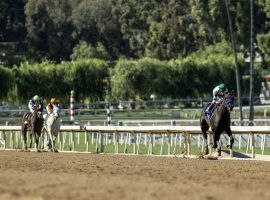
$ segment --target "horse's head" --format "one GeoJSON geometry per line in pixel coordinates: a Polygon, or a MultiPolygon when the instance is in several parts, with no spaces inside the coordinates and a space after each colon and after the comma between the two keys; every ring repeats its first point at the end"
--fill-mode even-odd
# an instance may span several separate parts
{"type": "Polygon", "coordinates": [[[58,118],[59,116],[59,107],[55,105],[53,105],[53,113],[54,117],[58,118]]]}
{"type": "Polygon", "coordinates": [[[34,113],[38,118],[42,118],[42,112],[38,109],[40,108],[39,103],[38,105],[37,103],[33,105],[34,109],[34,113]]]}
{"type": "Polygon", "coordinates": [[[225,105],[229,108],[230,112],[233,108],[234,107],[234,103],[233,90],[231,90],[227,92],[224,97],[225,101],[225,105]]]}

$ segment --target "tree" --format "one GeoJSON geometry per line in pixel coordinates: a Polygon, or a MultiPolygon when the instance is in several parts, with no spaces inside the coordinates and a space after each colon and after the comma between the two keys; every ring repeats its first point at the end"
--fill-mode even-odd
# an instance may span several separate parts
{"type": "Polygon", "coordinates": [[[72,51],[74,40],[72,36],[73,30],[74,30],[70,14],[71,16],[72,9],[69,1],[63,0],[56,1],[50,0],[28,0],[25,6],[26,23],[30,57],[40,61],[45,58],[52,60],[59,61],[64,60],[68,60],[72,51]]]}
{"type": "Polygon", "coordinates": [[[146,48],[145,54],[148,56],[157,58],[162,59],[167,59],[176,58],[179,56],[184,56],[193,51],[195,40],[192,34],[190,34],[190,25],[194,23],[194,20],[191,19],[190,12],[190,8],[186,1],[177,1],[172,0],[168,1],[162,1],[161,3],[156,5],[158,7],[157,12],[159,14],[151,15],[152,21],[148,21],[150,25],[149,28],[149,39],[146,48]]]}
{"type": "Polygon", "coordinates": [[[105,60],[109,60],[109,56],[104,46],[100,43],[97,44],[97,47],[93,47],[90,43],[89,45],[84,41],[80,41],[80,43],[74,47],[73,52],[71,56],[71,59],[74,60],[82,59],[97,58],[105,60]]]}
{"type": "Polygon", "coordinates": [[[1,0],[0,4],[0,8],[1,12],[0,13],[0,28],[1,26],[0,33],[0,42],[5,41],[12,41],[16,40],[16,41],[20,40],[25,39],[26,30],[25,29],[24,24],[25,20],[24,13],[24,2],[20,0],[1,0]]]}
{"type": "Polygon", "coordinates": [[[14,84],[14,77],[12,75],[11,70],[4,67],[0,65],[0,89],[1,87],[0,94],[0,99],[7,99],[8,92],[13,88],[14,84]]]}
{"type": "Polygon", "coordinates": [[[238,64],[237,51],[236,46],[236,42],[233,28],[231,14],[229,8],[230,5],[229,4],[227,0],[225,0],[227,14],[228,18],[229,26],[230,26],[231,42],[233,50],[234,56],[234,60],[235,70],[236,78],[237,94],[239,109],[239,118],[241,125],[243,121],[242,105],[241,96],[240,74],[238,64]]]}
{"type": "Polygon", "coordinates": [[[93,0],[89,1],[81,1],[78,5],[73,8],[72,19],[73,24],[75,28],[74,33],[77,40],[82,40],[93,46],[104,47],[110,56],[111,59],[117,59],[121,55],[127,53],[126,48],[127,46],[125,42],[122,37],[122,33],[120,30],[120,26],[117,20],[113,14],[113,6],[111,0],[93,0]]]}
{"type": "Polygon", "coordinates": [[[149,25],[148,20],[151,20],[151,13],[156,14],[155,0],[146,1],[130,0],[113,0],[113,8],[112,12],[115,19],[117,19],[120,26],[121,33],[124,40],[127,44],[126,51],[126,56],[135,58],[142,57],[145,52],[145,46],[148,42],[149,36],[148,29],[149,31],[149,25]]]}
{"type": "Polygon", "coordinates": [[[254,74],[253,76],[254,70],[254,13],[253,15],[254,9],[254,4],[253,0],[250,0],[250,20],[251,18],[250,25],[250,94],[249,103],[250,107],[249,114],[249,125],[254,125],[254,121],[253,123],[254,117],[254,97],[254,74]]]}
{"type": "Polygon", "coordinates": [[[24,24],[25,24],[24,5],[24,1],[20,0],[2,0],[0,3],[0,60],[0,64],[3,64],[4,66],[11,67],[16,64],[20,64],[20,63],[24,58],[24,52],[26,49],[25,40],[26,34],[26,30],[24,24]]]}

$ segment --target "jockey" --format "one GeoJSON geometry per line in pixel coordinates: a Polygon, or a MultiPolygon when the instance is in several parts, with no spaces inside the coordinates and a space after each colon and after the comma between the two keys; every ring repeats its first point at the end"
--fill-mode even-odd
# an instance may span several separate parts
{"type": "Polygon", "coordinates": [[[220,84],[213,89],[213,99],[209,106],[206,108],[205,112],[208,118],[209,118],[210,120],[211,114],[214,108],[216,103],[220,103],[224,101],[224,96],[226,92],[227,94],[228,90],[225,84],[223,83],[220,84]]]}
{"type": "Polygon", "coordinates": [[[50,114],[53,112],[53,108],[54,106],[58,106],[58,104],[56,98],[51,98],[50,102],[46,107],[47,113],[50,114]]]}
{"type": "Polygon", "coordinates": [[[228,90],[225,84],[223,83],[220,84],[213,89],[213,99],[212,103],[217,103],[221,102],[224,98],[225,93],[229,91],[228,90]]]}
{"type": "Polygon", "coordinates": [[[29,100],[28,107],[31,113],[35,112],[34,111],[34,106],[37,105],[38,107],[38,111],[42,113],[43,111],[43,105],[41,100],[39,96],[37,95],[34,96],[34,97],[29,100]]]}
{"type": "Polygon", "coordinates": [[[54,106],[58,106],[58,102],[57,102],[56,98],[51,98],[50,102],[46,107],[47,114],[44,114],[43,117],[45,119],[44,122],[45,123],[49,115],[53,113],[53,108],[54,106]]]}
{"type": "Polygon", "coordinates": [[[44,114],[43,117],[45,119],[44,122],[46,121],[49,115],[53,113],[53,108],[54,106],[58,106],[58,102],[57,102],[56,98],[51,98],[50,102],[46,107],[47,114],[44,114]]]}

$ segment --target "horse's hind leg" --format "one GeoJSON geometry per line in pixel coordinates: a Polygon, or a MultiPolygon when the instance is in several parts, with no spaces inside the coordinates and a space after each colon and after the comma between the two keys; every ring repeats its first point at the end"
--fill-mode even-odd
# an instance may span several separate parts
{"type": "Polygon", "coordinates": [[[207,140],[207,131],[209,128],[208,124],[204,121],[202,121],[201,125],[201,129],[203,133],[204,143],[204,153],[205,155],[209,154],[209,152],[207,140]]]}
{"type": "Polygon", "coordinates": [[[22,134],[23,146],[22,148],[25,150],[27,150],[27,128],[25,124],[23,124],[22,127],[21,132],[22,130],[22,134]]]}
{"type": "Polygon", "coordinates": [[[52,152],[55,152],[54,142],[54,138],[55,138],[52,130],[49,131],[49,135],[50,139],[49,137],[50,143],[50,145],[52,152]]]}

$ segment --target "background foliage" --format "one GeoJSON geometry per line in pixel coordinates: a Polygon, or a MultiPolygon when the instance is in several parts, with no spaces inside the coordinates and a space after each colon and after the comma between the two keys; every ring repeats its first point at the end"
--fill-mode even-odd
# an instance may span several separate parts
{"type": "MultiPolygon", "coordinates": [[[[236,88],[231,46],[227,43],[230,41],[229,29],[225,5],[225,1],[213,0],[209,1],[199,0],[150,0],[146,1],[134,0],[1,0],[0,5],[0,66],[1,87],[0,98],[22,101],[37,93],[46,98],[54,95],[67,100],[71,89],[77,90],[76,96],[82,101],[87,99],[92,101],[101,100],[148,99],[151,94],[155,94],[159,98],[179,98],[211,96],[211,90],[218,83],[225,82],[232,88],[236,88]]],[[[255,65],[255,92],[257,96],[260,92],[260,83],[270,64],[269,42],[270,34],[270,0],[257,0],[255,4],[255,30],[257,50],[262,56],[263,62],[255,65]]],[[[242,59],[248,56],[250,36],[250,1],[242,0],[231,1],[229,9],[231,13],[236,36],[241,75],[248,75],[248,64],[242,59]]],[[[248,95],[249,85],[249,79],[241,79],[243,86],[243,95],[248,95]]]]}

